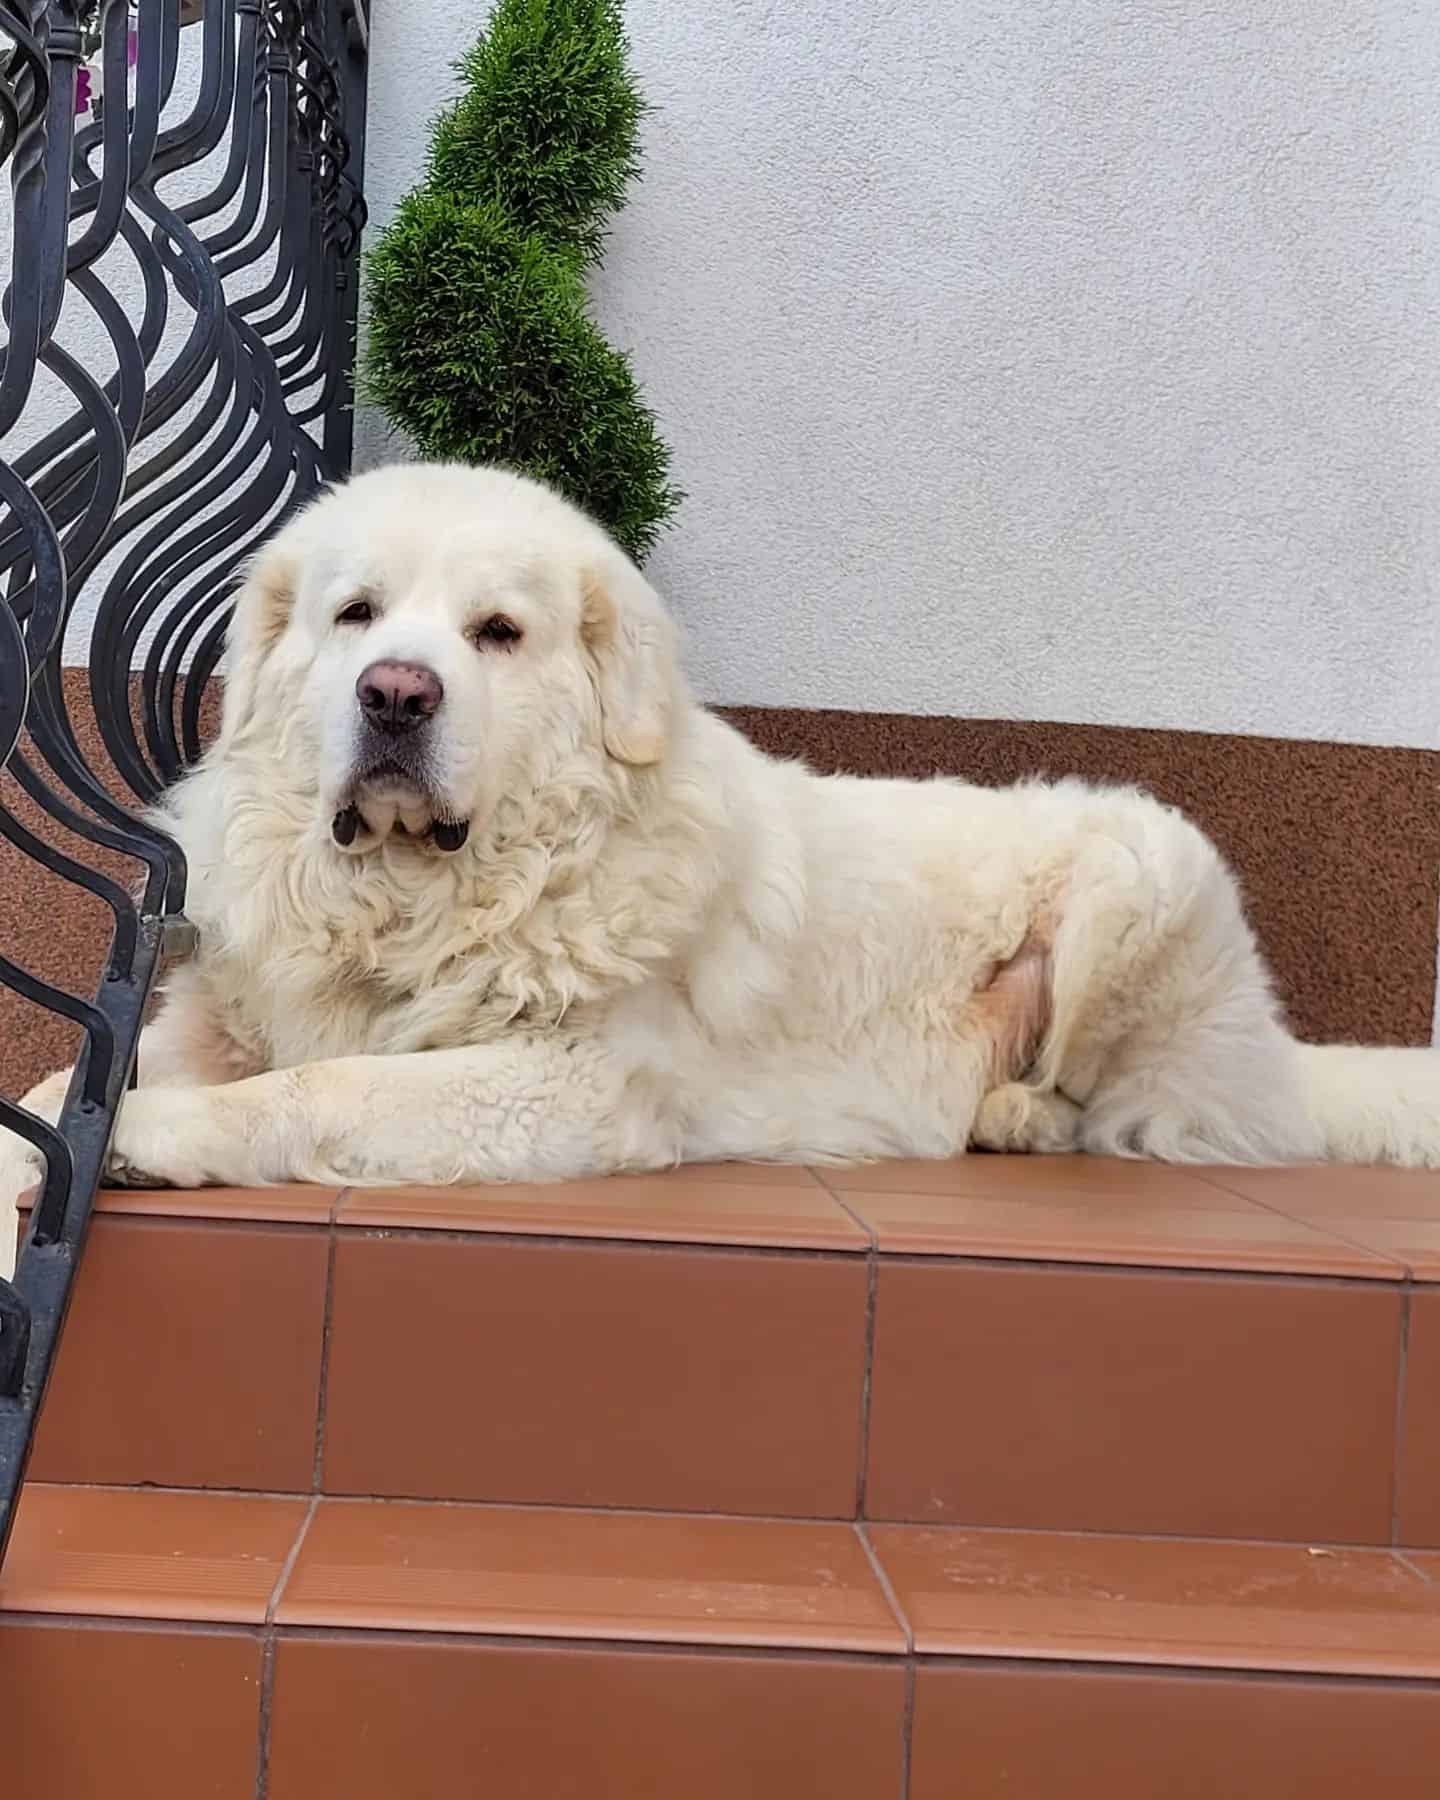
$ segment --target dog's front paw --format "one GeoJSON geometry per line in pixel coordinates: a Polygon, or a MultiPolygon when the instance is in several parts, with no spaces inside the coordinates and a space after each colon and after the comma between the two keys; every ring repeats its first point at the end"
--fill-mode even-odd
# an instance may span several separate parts
{"type": "Polygon", "coordinates": [[[103,1177],[103,1186],[110,1188],[123,1188],[145,1190],[173,1186],[188,1186],[192,1183],[174,1181],[131,1162],[122,1154],[112,1148],[107,1157],[103,1177]]]}
{"type": "Polygon", "coordinates": [[[200,1139],[196,1129],[194,1091],[159,1087],[129,1092],[122,1103],[106,1162],[104,1180],[108,1186],[136,1188],[189,1188],[203,1186],[207,1177],[195,1151],[200,1139]]]}

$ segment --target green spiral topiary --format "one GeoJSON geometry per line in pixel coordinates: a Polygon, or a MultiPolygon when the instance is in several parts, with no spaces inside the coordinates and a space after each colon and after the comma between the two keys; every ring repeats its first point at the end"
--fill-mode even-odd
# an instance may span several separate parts
{"type": "Polygon", "coordinates": [[[362,392],[429,457],[507,464],[554,486],[601,521],[634,558],[644,558],[683,496],[669,481],[669,455],[624,356],[606,344],[587,313],[584,274],[600,260],[608,219],[618,210],[637,167],[638,125],[645,109],[630,75],[618,0],[499,0],[486,33],[461,64],[466,90],[436,126],[425,184],[408,195],[368,256],[368,338],[362,369],[362,392]]]}

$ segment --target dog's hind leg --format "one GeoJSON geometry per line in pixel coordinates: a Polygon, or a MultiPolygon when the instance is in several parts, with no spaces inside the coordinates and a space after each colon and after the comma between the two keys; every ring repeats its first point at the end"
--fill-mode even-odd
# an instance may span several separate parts
{"type": "Polygon", "coordinates": [[[1083,1109],[1058,1092],[1031,1087],[1021,1082],[1009,1082],[990,1091],[981,1103],[971,1135],[971,1143],[978,1148],[997,1152],[1055,1154],[1073,1151],[1080,1147],[1083,1109]]]}
{"type": "Polygon", "coordinates": [[[988,1043],[989,1081],[970,1132],[970,1145],[990,1151],[1060,1153],[1079,1147],[1081,1108],[1055,1090],[1025,1081],[1050,1026],[1052,1011],[1052,958],[1048,929],[1036,929],[975,998],[973,1015],[988,1043]]]}
{"type": "Polygon", "coordinates": [[[1034,1071],[1042,1084],[1081,1102],[1080,1145],[1089,1152],[1183,1163],[1285,1163],[1312,1159],[1321,1148],[1301,1088],[1295,1049],[1284,1026],[1234,878],[1214,845],[1182,817],[1150,802],[1137,802],[1120,811],[1083,849],[1059,902],[1049,1032],[1034,1071]]]}

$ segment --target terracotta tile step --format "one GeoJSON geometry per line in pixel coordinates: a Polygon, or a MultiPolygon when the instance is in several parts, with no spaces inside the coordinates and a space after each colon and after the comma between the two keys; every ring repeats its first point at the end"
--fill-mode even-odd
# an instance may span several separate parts
{"type": "Polygon", "coordinates": [[[1190,1539],[889,1526],[716,1516],[29,1484],[0,1581],[0,1612],[180,1623],[821,1652],[879,1656],[956,1656],[1440,1681],[1440,1553],[1190,1539]]]}
{"type": "Polygon", "coordinates": [[[980,1158],[826,1173],[729,1167],[552,1188],[343,1193],[314,1189],[103,1196],[37,1447],[35,1474],[50,1480],[518,1503],[1440,1547],[1440,1289],[1373,1249],[1314,1223],[1341,1203],[1417,1234],[1440,1218],[1440,1180],[1374,1171],[1190,1172],[1094,1159],[980,1158]]]}
{"type": "Polygon", "coordinates": [[[1088,1157],[1004,1157],[977,1155],[949,1162],[894,1162],[827,1170],[746,1164],[694,1165],[663,1174],[536,1187],[346,1190],[299,1186],[252,1190],[102,1191],[97,1208],[108,1214],[477,1233],[798,1249],[866,1251],[1107,1265],[1328,1275],[1440,1283],[1440,1175],[1375,1169],[1193,1170],[1088,1157]]]}
{"type": "Polygon", "coordinates": [[[374,1800],[496,1791],[511,1800],[740,1799],[939,1800],[957,1793],[1024,1793],[1028,1800],[1136,1800],[1242,1791],[1332,1800],[1362,1792],[1402,1800],[1431,1794],[1440,1746],[1440,1555],[1376,1550],[575,1511],[36,1486],[27,1490],[0,1590],[0,1740],[7,1744],[7,1794],[246,1800],[374,1800]]]}

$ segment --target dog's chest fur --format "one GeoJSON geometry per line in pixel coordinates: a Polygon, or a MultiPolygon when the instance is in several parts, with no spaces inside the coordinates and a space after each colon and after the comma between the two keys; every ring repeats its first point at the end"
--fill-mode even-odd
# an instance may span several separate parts
{"type": "MultiPolygon", "coordinates": [[[[269,1068],[348,1055],[397,1053],[485,1042],[522,1024],[534,1029],[557,1025],[574,1006],[596,996],[600,983],[585,976],[554,925],[554,906],[543,898],[520,922],[497,923],[483,906],[452,902],[436,909],[432,895],[385,893],[385,883],[369,879],[364,907],[297,908],[279,919],[267,911],[265,931],[248,930],[232,911],[216,933],[203,934],[198,971],[227,1030],[269,1068]]],[[[453,885],[441,875],[435,881],[448,892],[453,885]]]]}
{"type": "Polygon", "coordinates": [[[690,865],[664,831],[631,843],[625,831],[596,830],[572,808],[556,824],[554,805],[542,831],[511,819],[502,838],[473,844],[455,857],[402,843],[360,858],[338,855],[309,810],[230,806],[228,823],[207,842],[196,807],[178,820],[195,877],[191,905],[203,946],[194,971],[216,1025],[254,1066],[274,1068],[356,1054],[390,1054],[482,1043],[514,1029],[553,1028],[661,968],[698,931],[708,898],[699,883],[677,879],[676,870],[690,865]]]}

